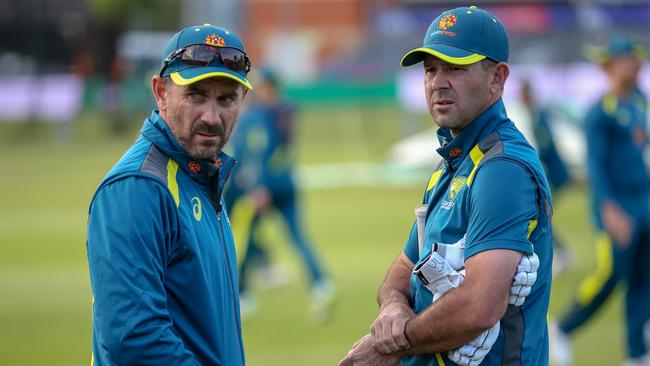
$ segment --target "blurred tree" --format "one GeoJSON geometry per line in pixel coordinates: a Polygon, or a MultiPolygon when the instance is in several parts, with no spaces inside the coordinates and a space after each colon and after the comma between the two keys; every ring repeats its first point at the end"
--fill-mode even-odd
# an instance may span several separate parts
{"type": "Polygon", "coordinates": [[[129,120],[124,114],[124,97],[123,93],[124,85],[130,72],[128,62],[120,58],[117,52],[117,44],[125,31],[143,30],[148,31],[172,31],[178,27],[181,4],[181,0],[87,0],[89,16],[87,36],[80,54],[87,52],[93,55],[93,63],[96,74],[89,81],[96,92],[94,100],[93,104],[103,111],[113,133],[120,134],[127,132],[129,120]]]}
{"type": "Polygon", "coordinates": [[[90,12],[91,18],[99,22],[117,24],[128,27],[130,29],[163,30],[169,30],[177,28],[179,19],[180,7],[180,0],[87,0],[90,12]]]}

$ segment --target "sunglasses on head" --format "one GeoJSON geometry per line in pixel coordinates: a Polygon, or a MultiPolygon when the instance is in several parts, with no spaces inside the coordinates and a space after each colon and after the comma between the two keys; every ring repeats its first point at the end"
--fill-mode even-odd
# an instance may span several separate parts
{"type": "Polygon", "coordinates": [[[250,60],[244,52],[236,48],[228,47],[220,47],[204,44],[194,44],[179,49],[173,52],[165,58],[163,65],[159,74],[162,77],[166,69],[178,56],[184,64],[197,67],[204,67],[209,65],[213,62],[215,58],[224,66],[228,69],[237,72],[244,73],[248,73],[251,68],[250,60]]]}

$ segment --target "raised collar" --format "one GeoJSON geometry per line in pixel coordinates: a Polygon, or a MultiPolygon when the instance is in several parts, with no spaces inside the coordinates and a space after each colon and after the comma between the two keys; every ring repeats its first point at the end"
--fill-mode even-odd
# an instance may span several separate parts
{"type": "Polygon", "coordinates": [[[158,111],[154,110],[149,118],[145,120],[141,132],[142,136],[149,140],[167,155],[177,162],[180,167],[189,175],[194,179],[206,185],[209,185],[212,177],[218,174],[219,182],[219,187],[223,187],[230,174],[230,173],[236,162],[236,160],[223,152],[219,152],[213,159],[197,159],[190,157],[187,151],[179,143],[158,111]]]}
{"type": "Polygon", "coordinates": [[[508,120],[502,99],[500,99],[489,107],[467,126],[453,139],[449,128],[438,128],[437,133],[441,148],[437,149],[438,154],[442,156],[448,166],[455,170],[469,153],[474,146],[484,137],[491,133],[502,123],[508,120]]]}

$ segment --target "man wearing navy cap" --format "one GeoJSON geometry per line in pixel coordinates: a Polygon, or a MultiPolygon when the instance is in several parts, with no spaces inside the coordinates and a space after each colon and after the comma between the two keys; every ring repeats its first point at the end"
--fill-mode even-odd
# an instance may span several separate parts
{"type": "Polygon", "coordinates": [[[245,95],[251,86],[247,78],[250,64],[241,40],[232,32],[207,24],[185,28],[171,38],[163,52],[160,73],[152,78],[152,89],[158,107],[145,121],[138,139],[103,179],[92,200],[89,211],[87,248],[93,297],[93,364],[100,365],[244,365],[244,359],[239,308],[236,259],[230,225],[221,194],[235,161],[221,151],[232,131],[245,95]]]}
{"type": "Polygon", "coordinates": [[[576,292],[575,300],[568,312],[561,317],[559,325],[552,328],[551,356],[559,366],[568,366],[573,362],[568,337],[587,322],[602,306],[619,283],[625,283],[625,310],[627,334],[627,355],[626,366],[650,366],[647,339],[644,343],[644,327],[650,327],[650,210],[648,206],[650,198],[650,181],[644,160],[644,149],[647,145],[647,100],[637,86],[638,75],[646,52],[641,43],[629,37],[616,36],[612,38],[606,46],[589,48],[589,57],[603,68],[608,77],[608,90],[589,110],[585,118],[585,129],[588,149],[587,167],[591,188],[592,214],[597,232],[595,246],[597,265],[595,271],[583,280],[576,292]]]}
{"type": "Polygon", "coordinates": [[[423,62],[425,94],[430,115],[439,127],[437,134],[441,147],[437,151],[443,158],[426,187],[422,203],[427,205],[425,222],[421,229],[414,225],[401,254],[391,266],[378,294],[380,310],[369,334],[356,343],[340,365],[548,365],[548,336],[546,322],[550,293],[553,246],[550,221],[551,201],[547,180],[537,154],[508,118],[501,97],[508,74],[508,36],[501,22],[488,12],[472,7],[463,7],[444,12],[430,24],[422,46],[406,54],[402,60],[402,67],[423,62]],[[521,264],[536,256],[540,264],[525,294],[517,282],[522,271],[521,264]],[[453,262],[449,248],[461,248],[460,264],[453,262]],[[525,296],[525,301],[512,301],[514,296],[525,296]]]}

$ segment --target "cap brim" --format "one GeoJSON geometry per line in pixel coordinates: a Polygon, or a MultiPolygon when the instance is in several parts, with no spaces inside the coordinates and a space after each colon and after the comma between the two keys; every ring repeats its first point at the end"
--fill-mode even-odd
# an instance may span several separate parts
{"type": "Polygon", "coordinates": [[[587,59],[592,62],[599,64],[605,64],[610,61],[611,57],[607,52],[606,48],[601,46],[589,45],[584,46],[584,54],[587,59]]]}
{"type": "Polygon", "coordinates": [[[584,55],[588,60],[597,64],[604,65],[610,63],[614,59],[618,57],[625,56],[631,56],[639,61],[645,61],[646,57],[647,57],[645,49],[642,45],[632,46],[631,49],[620,52],[609,52],[607,48],[602,46],[586,45],[584,48],[584,55]]]}
{"type": "Polygon", "coordinates": [[[417,48],[408,52],[401,60],[401,66],[406,67],[422,62],[427,55],[432,55],[446,62],[457,65],[467,65],[475,63],[486,58],[486,56],[443,44],[435,44],[430,46],[417,48]]]}
{"type": "Polygon", "coordinates": [[[238,82],[247,88],[252,90],[253,88],[247,78],[234,71],[220,67],[196,67],[174,72],[169,75],[175,84],[182,86],[189,85],[202,80],[215,77],[223,77],[231,79],[238,82]]]}

